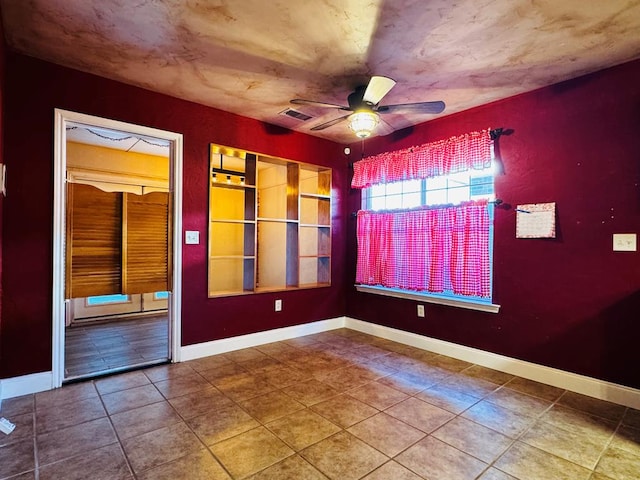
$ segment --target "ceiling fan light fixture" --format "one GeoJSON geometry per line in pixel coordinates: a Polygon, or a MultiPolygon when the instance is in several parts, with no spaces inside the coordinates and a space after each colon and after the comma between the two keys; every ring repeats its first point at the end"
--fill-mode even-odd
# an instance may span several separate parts
{"type": "Polygon", "coordinates": [[[364,110],[366,111],[359,111],[352,114],[348,117],[349,123],[349,127],[356,135],[358,137],[362,139],[369,137],[379,123],[379,116],[374,112],[364,110]]]}

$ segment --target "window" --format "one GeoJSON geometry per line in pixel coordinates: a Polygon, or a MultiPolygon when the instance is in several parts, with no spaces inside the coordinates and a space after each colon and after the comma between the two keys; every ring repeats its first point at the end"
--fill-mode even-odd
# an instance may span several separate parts
{"type": "Polygon", "coordinates": [[[95,306],[108,304],[123,303],[128,303],[130,300],[130,295],[114,294],[111,295],[93,296],[87,297],[86,302],[87,306],[95,306]]]}
{"type": "MultiPolygon", "coordinates": [[[[358,212],[358,258],[356,280],[358,290],[497,312],[497,306],[492,304],[493,211],[494,183],[492,164],[492,147],[487,132],[477,132],[478,143],[453,148],[448,144],[433,156],[433,143],[403,152],[393,152],[364,160],[359,169],[354,166],[354,185],[362,188],[362,210],[358,212]],[[455,155],[454,162],[448,154],[455,155]]],[[[458,142],[455,137],[448,142],[458,142]]]]}

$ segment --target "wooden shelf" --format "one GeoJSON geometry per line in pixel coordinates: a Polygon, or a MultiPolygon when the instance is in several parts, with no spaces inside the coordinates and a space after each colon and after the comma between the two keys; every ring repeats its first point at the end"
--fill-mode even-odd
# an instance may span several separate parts
{"type": "Polygon", "coordinates": [[[270,157],[212,144],[210,148],[211,158],[211,172],[209,214],[209,297],[290,290],[330,285],[331,219],[331,169],[270,157]],[[226,183],[229,174],[231,183],[226,183]]]}

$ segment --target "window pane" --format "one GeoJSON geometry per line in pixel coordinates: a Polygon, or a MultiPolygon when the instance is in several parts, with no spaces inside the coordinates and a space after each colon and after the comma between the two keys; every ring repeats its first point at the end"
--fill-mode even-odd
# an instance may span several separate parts
{"type": "Polygon", "coordinates": [[[447,191],[443,189],[443,190],[426,191],[426,205],[442,205],[447,203],[447,191]]]}
{"type": "Polygon", "coordinates": [[[128,295],[114,294],[113,295],[95,296],[87,297],[87,306],[92,306],[108,304],[119,303],[126,303],[130,300],[128,295]]]}
{"type": "Polygon", "coordinates": [[[402,208],[406,209],[418,207],[421,205],[421,194],[419,191],[414,193],[408,193],[404,195],[403,194],[402,208]]]}

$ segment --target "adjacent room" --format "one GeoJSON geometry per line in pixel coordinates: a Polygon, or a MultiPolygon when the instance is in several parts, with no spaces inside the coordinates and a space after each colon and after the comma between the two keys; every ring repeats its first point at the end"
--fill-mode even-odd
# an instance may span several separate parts
{"type": "Polygon", "coordinates": [[[639,364],[640,260],[637,238],[640,227],[640,0],[613,0],[608,2],[503,0],[342,2],[331,0],[293,3],[225,0],[216,2],[0,1],[0,480],[95,478],[116,479],[206,479],[623,480],[640,478],[640,373],[639,364]]]}

